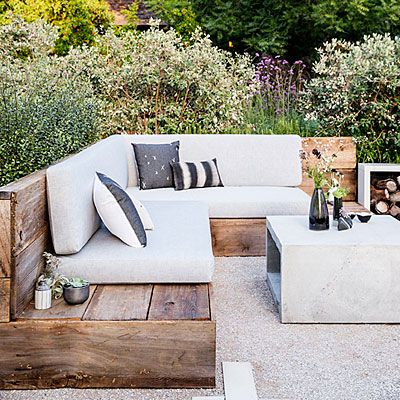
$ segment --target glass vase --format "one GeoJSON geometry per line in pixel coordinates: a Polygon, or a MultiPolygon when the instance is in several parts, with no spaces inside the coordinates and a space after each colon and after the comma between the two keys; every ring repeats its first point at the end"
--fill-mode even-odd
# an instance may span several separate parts
{"type": "Polygon", "coordinates": [[[343,206],[343,200],[342,198],[338,198],[334,197],[334,201],[333,216],[333,220],[338,222],[340,214],[340,210],[343,206]]]}
{"type": "Polygon", "coordinates": [[[319,231],[328,230],[329,228],[329,214],[327,205],[324,193],[321,188],[315,188],[311,199],[309,215],[309,230],[319,231]]]}

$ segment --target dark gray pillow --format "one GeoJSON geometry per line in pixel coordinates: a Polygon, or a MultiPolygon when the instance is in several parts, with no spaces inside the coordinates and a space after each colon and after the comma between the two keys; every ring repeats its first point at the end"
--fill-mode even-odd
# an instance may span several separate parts
{"type": "Polygon", "coordinates": [[[144,190],[157,188],[172,187],[174,186],[172,169],[170,163],[179,162],[179,141],[163,144],[140,144],[134,143],[133,146],[135,156],[138,170],[139,182],[140,189],[144,190]]]}

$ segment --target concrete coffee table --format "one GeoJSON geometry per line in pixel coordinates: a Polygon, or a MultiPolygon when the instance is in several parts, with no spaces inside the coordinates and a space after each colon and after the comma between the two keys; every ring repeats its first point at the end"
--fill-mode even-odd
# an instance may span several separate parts
{"type": "Polygon", "coordinates": [[[281,321],[285,323],[400,323],[400,222],[389,216],[373,216],[369,223],[362,224],[355,218],[353,229],[346,231],[338,231],[334,226],[328,231],[317,232],[308,230],[308,216],[272,216],[267,218],[267,281],[279,310],[281,321]]]}

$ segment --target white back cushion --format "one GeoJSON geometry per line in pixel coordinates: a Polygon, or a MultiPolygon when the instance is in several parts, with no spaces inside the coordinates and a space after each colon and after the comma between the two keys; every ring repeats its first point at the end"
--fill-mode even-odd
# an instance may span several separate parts
{"type": "Polygon", "coordinates": [[[100,219],[96,211],[93,201],[93,185],[96,171],[103,173],[117,182],[122,188],[126,188],[128,181],[127,149],[125,140],[118,135],[110,137],[91,146],[79,153],[47,169],[47,180],[48,202],[51,230],[54,248],[57,254],[73,254],[79,252],[100,226],[100,219]]]}
{"type": "Polygon", "coordinates": [[[124,135],[128,149],[129,179],[129,186],[137,186],[136,167],[131,143],[169,143],[176,140],[180,140],[180,161],[198,161],[216,158],[222,181],[225,186],[297,186],[301,184],[302,177],[301,164],[299,153],[301,146],[301,137],[294,135],[231,135],[217,134],[215,135],[124,135]]]}

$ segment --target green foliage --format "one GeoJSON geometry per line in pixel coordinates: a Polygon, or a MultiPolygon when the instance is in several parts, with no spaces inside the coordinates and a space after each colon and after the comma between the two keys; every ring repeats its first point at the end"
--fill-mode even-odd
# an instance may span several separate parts
{"type": "MultiPolygon", "coordinates": [[[[99,138],[98,134],[100,122],[99,115],[100,103],[94,95],[90,82],[84,77],[72,73],[62,58],[46,56],[43,43],[37,47],[44,51],[31,50],[37,56],[23,61],[17,58],[12,58],[7,50],[11,46],[3,41],[0,46],[0,54],[5,52],[8,56],[1,56],[0,63],[0,185],[8,183],[45,166],[71,153],[75,152],[99,138]]],[[[0,37],[6,37],[7,27],[1,27],[0,37]]],[[[36,30],[38,24],[28,25],[23,28],[36,30]]],[[[51,31],[50,27],[41,27],[40,31],[51,31]]]]}
{"type": "Polygon", "coordinates": [[[314,136],[317,129],[317,124],[313,121],[306,121],[299,112],[297,112],[294,108],[283,114],[278,114],[272,109],[265,104],[265,98],[260,94],[253,97],[245,109],[243,123],[239,130],[238,128],[228,129],[227,133],[265,134],[297,134],[304,137],[310,136],[314,136]]]}
{"type": "Polygon", "coordinates": [[[45,266],[43,272],[39,277],[37,281],[37,285],[42,282],[45,282],[52,292],[52,296],[56,299],[60,298],[63,293],[63,286],[68,282],[68,278],[63,275],[59,273],[58,269],[60,264],[60,259],[52,254],[46,252],[42,254],[46,261],[45,266]]]}
{"type": "Polygon", "coordinates": [[[86,286],[90,283],[88,281],[78,277],[71,277],[73,278],[68,278],[68,282],[65,284],[74,288],[81,288],[86,286]]]}
{"type": "Polygon", "coordinates": [[[11,23],[0,28],[0,57],[2,61],[15,59],[26,60],[30,58],[36,58],[49,55],[53,51],[58,35],[58,30],[50,25],[39,20],[29,24],[19,17],[14,19],[11,23]]]}
{"type": "Polygon", "coordinates": [[[162,31],[155,26],[144,32],[126,32],[117,37],[112,31],[99,38],[96,47],[72,51],[64,60],[78,74],[86,74],[92,82],[94,89],[106,106],[103,110],[107,123],[105,131],[116,133],[126,132],[137,133],[183,133],[193,129],[209,132],[218,133],[234,125],[238,126],[242,123],[245,106],[251,95],[251,89],[248,84],[254,75],[254,70],[248,57],[242,56],[234,56],[213,46],[210,40],[200,32],[195,32],[189,45],[173,30],[162,31]]]}
{"type": "Polygon", "coordinates": [[[154,0],[147,0],[146,3],[157,16],[174,28],[177,33],[186,41],[190,40],[192,34],[195,32],[199,25],[190,0],[168,0],[164,1],[154,0]]]}
{"type": "Polygon", "coordinates": [[[400,34],[400,2],[396,0],[351,0],[347,1],[339,0],[319,0],[313,1],[283,0],[251,0],[231,1],[191,0],[192,8],[200,23],[211,36],[216,43],[223,48],[228,48],[231,41],[235,51],[247,50],[273,54],[287,55],[291,58],[303,58],[314,54],[314,47],[319,47],[325,41],[335,37],[351,40],[360,40],[364,34],[389,32],[393,34],[400,34]]]}
{"type": "Polygon", "coordinates": [[[12,21],[12,14],[22,17],[25,21],[32,22],[41,19],[59,28],[60,35],[56,43],[56,51],[60,54],[66,54],[71,46],[78,46],[84,44],[93,44],[98,31],[103,31],[111,25],[113,18],[104,0],[9,0],[0,10],[0,23],[4,24],[12,21]]]}
{"type": "Polygon", "coordinates": [[[306,85],[302,107],[308,120],[319,120],[319,133],[323,135],[352,136],[356,138],[358,145],[358,159],[363,162],[400,162],[400,38],[393,39],[388,35],[374,35],[365,37],[363,41],[355,43],[344,41],[332,40],[319,50],[319,61],[313,65],[314,76],[306,85]]]}

